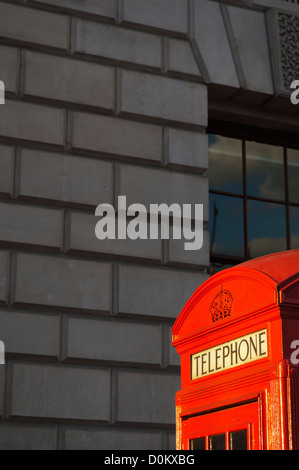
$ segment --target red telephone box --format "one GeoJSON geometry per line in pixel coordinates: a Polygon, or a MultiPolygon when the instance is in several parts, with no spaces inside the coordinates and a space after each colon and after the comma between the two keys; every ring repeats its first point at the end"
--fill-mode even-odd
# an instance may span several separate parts
{"type": "Polygon", "coordinates": [[[196,290],[181,312],[173,327],[173,343],[181,358],[181,389],[176,396],[176,449],[195,450],[299,450],[299,250],[292,250],[251,260],[212,276],[196,290]]]}

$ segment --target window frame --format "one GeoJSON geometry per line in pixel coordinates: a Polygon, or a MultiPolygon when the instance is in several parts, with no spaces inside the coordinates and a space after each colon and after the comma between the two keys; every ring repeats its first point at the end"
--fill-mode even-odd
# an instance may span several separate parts
{"type": "Polygon", "coordinates": [[[279,204],[285,207],[286,227],[286,250],[291,250],[290,207],[299,207],[299,203],[294,203],[289,201],[289,187],[288,172],[287,149],[292,149],[299,150],[299,135],[275,130],[244,125],[233,122],[223,121],[210,118],[206,132],[208,134],[220,135],[224,137],[232,138],[241,140],[242,150],[242,162],[243,194],[236,194],[232,192],[210,189],[209,194],[228,196],[243,199],[243,216],[244,238],[244,257],[234,256],[217,253],[210,253],[210,260],[211,264],[216,263],[234,265],[251,259],[248,252],[248,224],[247,201],[250,200],[279,204]],[[284,176],[285,196],[283,201],[279,201],[272,199],[247,195],[246,166],[246,155],[245,142],[251,141],[283,147],[283,158],[284,176]]]}

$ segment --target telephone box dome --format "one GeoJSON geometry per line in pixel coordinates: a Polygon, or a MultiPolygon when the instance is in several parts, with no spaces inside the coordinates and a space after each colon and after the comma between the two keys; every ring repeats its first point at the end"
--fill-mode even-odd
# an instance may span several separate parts
{"type": "Polygon", "coordinates": [[[299,449],[299,250],[291,250],[254,259],[222,271],[212,276],[198,288],[183,308],[173,327],[173,343],[181,358],[181,388],[176,397],[177,423],[177,449],[231,449],[240,446],[244,449],[299,449]]]}

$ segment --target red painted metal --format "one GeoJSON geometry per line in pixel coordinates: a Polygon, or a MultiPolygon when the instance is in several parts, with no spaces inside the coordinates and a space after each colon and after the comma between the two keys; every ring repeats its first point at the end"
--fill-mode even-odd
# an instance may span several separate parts
{"type": "Polygon", "coordinates": [[[291,250],[251,260],[223,271],[211,277],[197,289],[182,310],[173,327],[173,343],[181,358],[181,388],[176,397],[176,411],[177,449],[189,449],[191,440],[205,436],[207,443],[210,435],[226,433],[226,448],[229,448],[228,439],[229,432],[239,429],[240,423],[247,432],[249,449],[281,450],[294,449],[299,450],[299,367],[291,361],[293,341],[299,340],[299,250],[291,250]],[[258,338],[265,340],[258,351],[258,338]],[[240,350],[242,344],[248,348],[240,350]],[[229,351],[231,356],[225,358],[229,351]],[[238,348],[239,356],[235,352],[238,348]]]}

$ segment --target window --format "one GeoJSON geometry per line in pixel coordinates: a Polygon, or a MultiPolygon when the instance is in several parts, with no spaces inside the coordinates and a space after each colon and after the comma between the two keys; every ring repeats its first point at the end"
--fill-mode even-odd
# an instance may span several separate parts
{"type": "Polygon", "coordinates": [[[190,450],[248,450],[248,444],[247,429],[243,429],[230,432],[201,437],[190,440],[190,450]]]}
{"type": "Polygon", "coordinates": [[[260,405],[254,397],[251,402],[240,404],[231,404],[226,407],[222,407],[217,409],[202,412],[194,415],[184,416],[182,420],[182,432],[183,440],[182,445],[183,449],[187,449],[195,451],[208,450],[257,450],[261,439],[260,416],[260,405]]]}
{"type": "Polygon", "coordinates": [[[269,134],[266,142],[260,130],[257,137],[239,130],[234,137],[231,132],[225,135],[224,131],[218,132],[209,130],[209,169],[207,173],[210,187],[210,212],[209,221],[211,265],[211,274],[225,268],[249,259],[280,251],[299,248],[299,144],[285,136],[280,142],[277,136],[273,140],[269,134]]]}

